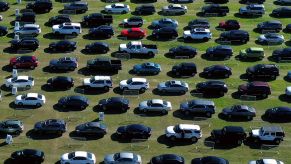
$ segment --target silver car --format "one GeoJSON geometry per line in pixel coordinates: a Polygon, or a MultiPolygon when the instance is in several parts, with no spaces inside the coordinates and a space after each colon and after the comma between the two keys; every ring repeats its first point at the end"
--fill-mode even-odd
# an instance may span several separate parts
{"type": "Polygon", "coordinates": [[[167,6],[165,6],[162,8],[162,12],[167,15],[169,15],[182,14],[180,15],[187,13],[187,6],[178,4],[171,4],[167,6]]]}
{"type": "Polygon", "coordinates": [[[171,102],[162,100],[160,99],[152,99],[150,100],[142,101],[139,105],[139,110],[145,112],[153,111],[160,112],[164,114],[168,113],[168,111],[172,109],[172,107],[171,102]]]}
{"type": "Polygon", "coordinates": [[[258,38],[258,42],[262,44],[280,44],[284,43],[285,39],[284,41],[284,36],[276,33],[268,33],[266,34],[260,35],[258,38]]]}
{"type": "Polygon", "coordinates": [[[173,19],[167,18],[163,18],[159,20],[154,20],[151,25],[152,27],[156,29],[159,28],[166,27],[170,27],[177,28],[178,26],[178,21],[177,21],[173,19]]]}
{"type": "Polygon", "coordinates": [[[15,27],[14,32],[14,34],[21,35],[31,35],[35,36],[41,33],[41,29],[39,25],[35,24],[26,24],[22,26],[18,28],[19,27],[15,27]]]}
{"type": "Polygon", "coordinates": [[[105,156],[104,160],[104,164],[122,164],[126,163],[129,164],[140,164],[142,163],[141,156],[137,154],[129,152],[119,152],[121,153],[110,154],[105,156]]]}
{"type": "Polygon", "coordinates": [[[170,81],[163,82],[158,84],[157,88],[159,92],[165,93],[169,92],[185,94],[189,89],[189,87],[188,83],[182,81],[176,80],[168,80],[170,81]]]}

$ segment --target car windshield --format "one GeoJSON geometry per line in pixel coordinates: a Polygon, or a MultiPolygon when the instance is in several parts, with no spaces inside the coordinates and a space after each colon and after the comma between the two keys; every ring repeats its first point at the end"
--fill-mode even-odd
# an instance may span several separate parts
{"type": "Polygon", "coordinates": [[[15,82],[17,79],[17,77],[15,77],[10,80],[13,82],[15,82]]]}
{"type": "Polygon", "coordinates": [[[168,80],[166,83],[165,81],[165,86],[170,86],[171,84],[170,80],[169,82],[168,80]]]}
{"type": "Polygon", "coordinates": [[[21,99],[25,99],[27,97],[26,93],[25,95],[23,95],[22,94],[21,99]]]}
{"type": "Polygon", "coordinates": [[[114,154],[114,157],[112,157],[116,160],[120,158],[120,154],[118,153],[114,154]]]}
{"type": "Polygon", "coordinates": [[[42,95],[38,94],[37,96],[40,100],[42,97],[42,95]]]}
{"type": "Polygon", "coordinates": [[[126,82],[127,84],[131,84],[132,83],[132,79],[128,79],[126,82]]]}
{"type": "Polygon", "coordinates": [[[91,77],[90,80],[91,83],[95,81],[95,77],[91,77]]]}
{"type": "Polygon", "coordinates": [[[179,127],[179,125],[175,125],[177,126],[174,126],[173,130],[176,132],[180,132],[181,131],[179,127]]]}
{"type": "Polygon", "coordinates": [[[68,158],[70,159],[74,157],[75,157],[75,153],[73,152],[68,154],[68,158]]]}

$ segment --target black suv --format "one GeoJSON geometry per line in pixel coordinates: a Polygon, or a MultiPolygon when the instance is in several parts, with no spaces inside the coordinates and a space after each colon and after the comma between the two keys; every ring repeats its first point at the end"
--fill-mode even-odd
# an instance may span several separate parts
{"type": "Polygon", "coordinates": [[[226,93],[227,93],[228,89],[227,85],[222,81],[214,80],[209,80],[211,81],[201,82],[196,85],[196,91],[199,93],[203,93],[203,95],[208,94],[218,94],[222,96],[226,93]]]}
{"type": "Polygon", "coordinates": [[[197,72],[197,68],[195,64],[191,62],[184,62],[177,65],[174,65],[172,68],[171,73],[176,76],[195,76],[195,75],[197,72]]]}
{"type": "Polygon", "coordinates": [[[272,12],[272,16],[273,15],[277,17],[281,17],[286,18],[287,16],[287,18],[291,16],[291,8],[289,7],[280,7],[276,9],[275,8],[272,12]]]}
{"type": "Polygon", "coordinates": [[[157,39],[162,39],[160,38],[167,39],[176,39],[174,38],[178,37],[178,33],[177,29],[176,29],[172,27],[163,27],[159,29],[155,29],[152,33],[152,36],[156,38],[157,39]]]}
{"type": "Polygon", "coordinates": [[[132,124],[125,126],[121,126],[116,130],[116,134],[120,137],[124,139],[133,139],[131,138],[138,139],[146,139],[150,137],[151,135],[151,131],[152,131],[150,127],[140,124],[132,124]]]}
{"type": "Polygon", "coordinates": [[[85,13],[88,9],[88,3],[83,1],[77,1],[79,2],[74,2],[67,4],[64,5],[64,10],[68,10],[75,11],[77,13],[85,13]]]}
{"type": "Polygon", "coordinates": [[[210,28],[210,24],[208,20],[206,19],[196,19],[189,21],[189,22],[187,27],[190,29],[199,28],[204,28],[208,29],[210,28]]]}
{"type": "Polygon", "coordinates": [[[258,31],[262,32],[266,31],[275,32],[280,32],[282,29],[282,23],[280,21],[274,20],[269,20],[271,21],[266,21],[258,24],[257,27],[258,31]]]}
{"type": "Polygon", "coordinates": [[[262,4],[266,1],[264,0],[240,0],[240,3],[245,4],[262,4]]]}
{"type": "Polygon", "coordinates": [[[35,23],[35,18],[36,16],[34,12],[23,12],[22,14],[16,17],[16,21],[30,23],[35,23]]]}
{"type": "Polygon", "coordinates": [[[207,117],[211,117],[215,112],[215,107],[216,109],[214,102],[209,100],[195,99],[197,100],[192,100],[185,102],[181,103],[180,105],[180,109],[182,113],[186,115],[195,114],[203,114],[207,116],[207,117]]]}
{"type": "Polygon", "coordinates": [[[9,8],[9,3],[1,1],[0,4],[0,11],[5,12],[3,11],[7,11],[10,7],[9,8]]]}
{"type": "Polygon", "coordinates": [[[243,43],[244,44],[248,42],[249,40],[249,33],[247,31],[241,30],[232,30],[225,32],[221,33],[219,40],[222,41],[228,41],[232,43],[233,42],[243,43]]]}
{"type": "Polygon", "coordinates": [[[51,12],[49,11],[53,9],[53,7],[52,2],[49,0],[37,0],[33,3],[28,3],[26,7],[26,9],[31,9],[36,13],[46,13],[51,12]]]}
{"type": "Polygon", "coordinates": [[[205,55],[209,58],[219,58],[219,59],[221,58],[226,59],[230,58],[233,54],[233,50],[230,46],[224,45],[218,45],[220,46],[210,47],[206,50],[206,51],[205,55]]]}
{"type": "Polygon", "coordinates": [[[108,25],[112,23],[113,21],[112,15],[104,15],[100,13],[92,13],[83,17],[82,24],[88,26],[88,27],[95,26],[104,25],[108,25]]]}
{"type": "Polygon", "coordinates": [[[48,20],[48,24],[50,25],[54,25],[66,23],[71,23],[72,21],[70,16],[68,15],[58,15],[53,17],[52,17],[48,20]]]}
{"type": "Polygon", "coordinates": [[[113,110],[117,112],[123,112],[127,111],[130,107],[129,106],[129,100],[125,98],[119,97],[111,97],[107,99],[101,99],[98,104],[99,107],[104,110],[113,110]]]}
{"type": "Polygon", "coordinates": [[[229,2],[229,0],[204,0],[205,3],[209,3],[220,4],[224,4],[229,2]]]}
{"type": "Polygon", "coordinates": [[[211,137],[217,145],[218,144],[234,144],[241,145],[245,139],[246,139],[247,135],[243,128],[239,126],[226,126],[221,129],[216,129],[211,132],[211,137]]]}
{"type": "Polygon", "coordinates": [[[255,81],[254,82],[250,82],[245,84],[243,84],[238,87],[238,93],[241,95],[249,95],[259,97],[265,98],[269,96],[268,95],[272,94],[271,93],[271,89],[267,82],[255,81]]]}
{"type": "Polygon", "coordinates": [[[51,78],[47,81],[47,85],[54,89],[69,89],[74,86],[74,82],[73,78],[64,76],[58,76],[51,78]]]}
{"type": "Polygon", "coordinates": [[[257,65],[250,67],[249,66],[246,70],[246,74],[249,75],[247,76],[253,79],[256,78],[267,78],[276,79],[277,76],[279,76],[279,69],[277,65],[273,64],[257,64],[257,65]]]}
{"type": "Polygon", "coordinates": [[[91,43],[87,45],[86,45],[84,50],[88,53],[103,53],[103,54],[108,52],[110,50],[109,45],[109,44],[102,42],[94,42],[92,43],[91,43]]]}
{"type": "Polygon", "coordinates": [[[11,43],[11,49],[16,50],[24,49],[31,50],[35,51],[39,46],[39,41],[35,38],[23,38],[19,40],[12,40],[11,43]]]}
{"type": "Polygon", "coordinates": [[[57,105],[63,108],[64,109],[79,109],[83,110],[84,109],[88,106],[89,106],[89,102],[88,98],[87,98],[84,96],[72,95],[74,96],[69,96],[60,98],[57,105]]]}
{"type": "Polygon", "coordinates": [[[180,46],[176,47],[170,48],[168,53],[170,56],[175,58],[180,56],[184,57],[182,56],[186,56],[190,58],[196,57],[194,56],[197,55],[197,49],[194,48],[190,46],[180,46]]]}
{"type": "Polygon", "coordinates": [[[272,58],[278,62],[280,62],[282,60],[291,60],[291,48],[285,48],[281,49],[278,49],[273,51],[272,56],[272,58]]]}
{"type": "Polygon", "coordinates": [[[110,38],[114,35],[114,31],[112,26],[105,25],[101,25],[101,26],[94,28],[89,29],[88,36],[94,38],[110,38]]]}
{"type": "Polygon", "coordinates": [[[219,77],[228,78],[231,74],[232,76],[232,73],[231,68],[224,65],[213,65],[208,67],[207,67],[203,70],[202,74],[208,78],[215,78],[219,77]]]}
{"type": "Polygon", "coordinates": [[[135,8],[135,13],[139,14],[140,15],[150,15],[155,13],[156,11],[154,5],[150,4],[145,4],[147,5],[142,5],[135,8]]]}
{"type": "Polygon", "coordinates": [[[77,48],[76,44],[78,44],[74,41],[62,40],[60,41],[51,43],[50,45],[49,43],[49,49],[53,52],[64,52],[73,51],[77,48]]]}
{"type": "Polygon", "coordinates": [[[0,36],[5,36],[8,32],[8,28],[5,26],[0,26],[0,36]]]}
{"type": "Polygon", "coordinates": [[[204,6],[203,5],[202,9],[201,13],[204,15],[215,14],[219,16],[226,16],[226,15],[229,11],[229,10],[228,6],[221,6],[218,4],[210,4],[212,5],[204,6]]]}
{"type": "Polygon", "coordinates": [[[67,129],[67,125],[65,121],[60,119],[50,119],[42,121],[36,123],[34,126],[34,132],[42,134],[52,133],[62,135],[67,129]]]}

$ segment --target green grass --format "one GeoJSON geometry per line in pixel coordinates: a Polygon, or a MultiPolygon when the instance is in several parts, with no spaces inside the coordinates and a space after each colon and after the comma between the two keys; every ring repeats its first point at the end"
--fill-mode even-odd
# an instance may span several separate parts
{"type": "MultiPolygon", "coordinates": [[[[94,112],[93,108],[100,99],[118,95],[111,90],[104,94],[86,95],[90,100],[90,105],[85,111],[69,112],[61,112],[53,109],[53,105],[57,103],[59,97],[75,94],[74,88],[80,86],[85,76],[76,71],[68,73],[45,73],[42,69],[47,66],[51,59],[66,56],[76,56],[79,60],[79,70],[86,66],[86,60],[102,56],[110,56],[110,53],[118,50],[119,44],[128,42],[116,38],[122,29],[118,25],[124,18],[128,18],[131,14],[119,15],[114,15],[114,26],[116,34],[112,39],[106,40],[111,46],[112,51],[105,55],[85,55],[80,52],[86,44],[94,41],[81,38],[89,29],[83,29],[83,34],[71,40],[77,41],[78,47],[73,53],[65,54],[50,54],[43,52],[49,43],[56,40],[44,38],[44,35],[51,32],[51,28],[43,24],[52,16],[57,15],[59,10],[63,9],[63,3],[54,2],[54,8],[49,14],[41,14],[37,16],[37,22],[42,28],[42,34],[38,36],[41,46],[34,54],[39,58],[40,64],[35,70],[21,73],[19,74],[33,76],[35,80],[35,85],[31,90],[18,93],[35,92],[44,93],[48,101],[44,106],[38,109],[26,110],[15,110],[9,106],[14,100],[15,96],[11,96],[8,91],[2,90],[3,99],[0,104],[1,113],[0,120],[15,118],[23,121],[25,125],[25,130],[21,135],[14,139],[14,144],[1,147],[0,161],[4,161],[9,157],[11,152],[25,148],[35,148],[42,149],[46,155],[45,163],[49,164],[57,162],[62,154],[70,151],[81,150],[93,152],[97,156],[97,161],[101,162],[106,154],[121,151],[133,151],[141,155],[145,164],[153,156],[165,153],[176,153],[185,157],[188,164],[192,158],[210,155],[220,156],[230,160],[230,163],[246,163],[250,160],[265,157],[271,157],[282,160],[286,163],[291,162],[289,150],[291,143],[291,132],[290,123],[279,124],[286,130],[286,140],[276,149],[281,153],[277,154],[272,151],[262,153],[257,149],[252,149],[247,146],[243,146],[231,149],[218,149],[212,150],[203,144],[204,139],[210,135],[210,131],[215,128],[220,128],[226,125],[236,125],[243,126],[247,131],[252,127],[257,127],[270,124],[262,121],[260,117],[267,108],[278,106],[291,106],[286,102],[282,101],[278,98],[289,84],[283,78],[291,67],[289,63],[279,63],[281,75],[275,81],[271,81],[272,94],[268,99],[251,102],[245,102],[232,98],[231,94],[237,90],[239,84],[247,83],[239,78],[245,71],[246,67],[261,63],[273,63],[267,59],[275,49],[287,46],[262,46],[265,50],[266,56],[263,61],[253,62],[240,62],[233,57],[226,61],[208,61],[200,57],[208,47],[218,45],[213,41],[221,34],[215,28],[221,20],[232,19],[238,19],[242,26],[241,29],[250,31],[251,41],[244,45],[233,46],[235,55],[237,55],[241,49],[256,46],[255,41],[259,34],[252,31],[258,23],[272,19],[269,15],[273,9],[278,8],[269,0],[265,1],[266,13],[262,18],[236,18],[234,15],[242,5],[236,1],[229,0],[230,13],[225,17],[209,17],[213,39],[206,43],[185,43],[175,40],[166,42],[143,39],[143,43],[158,44],[159,54],[153,59],[131,59],[123,62],[123,70],[113,77],[114,87],[118,87],[119,81],[135,76],[128,73],[134,64],[149,61],[160,63],[163,70],[158,76],[147,76],[150,82],[150,89],[137,98],[129,96],[131,109],[126,114],[119,114],[105,115],[105,121],[109,130],[108,134],[102,139],[87,141],[80,141],[70,138],[69,133],[74,130],[75,126],[81,123],[98,119],[98,113],[94,112]],[[233,75],[224,81],[229,85],[229,91],[224,97],[213,99],[217,106],[218,114],[224,107],[239,103],[243,103],[251,105],[257,109],[258,115],[253,122],[227,122],[218,118],[216,113],[211,119],[203,121],[183,120],[172,115],[178,108],[181,102],[195,98],[188,93],[182,96],[163,96],[155,95],[151,92],[159,82],[171,79],[167,74],[173,65],[185,61],[191,61],[197,63],[199,73],[204,67],[216,64],[225,64],[233,68],[233,75]],[[194,123],[202,126],[203,138],[193,145],[179,145],[175,146],[164,144],[161,137],[166,127],[178,123],[194,123]],[[26,133],[33,128],[33,123],[50,118],[68,119],[68,131],[62,137],[44,140],[38,140],[27,138],[26,133]],[[153,128],[153,133],[149,140],[140,144],[122,143],[112,140],[111,136],[119,126],[129,123],[142,123],[153,128]],[[159,98],[171,101],[173,106],[173,111],[166,116],[156,117],[144,117],[133,114],[133,110],[141,100],[159,98]],[[75,87],[68,91],[49,92],[42,90],[41,86],[45,84],[47,79],[58,75],[66,75],[75,78],[75,87]],[[191,45],[200,51],[194,59],[169,59],[164,56],[168,49],[179,45],[191,45]]],[[[185,16],[170,16],[179,21],[179,33],[182,37],[183,28],[191,20],[197,18],[196,14],[204,4],[203,0],[199,0],[187,5],[189,10],[185,16]]],[[[12,27],[9,23],[15,19],[14,13],[16,8],[24,8],[26,3],[24,0],[20,6],[12,1],[8,1],[12,4],[10,10],[3,13],[4,19],[0,24],[12,27]]],[[[88,0],[90,10],[86,14],[100,11],[108,4],[98,1],[88,0]]],[[[195,84],[207,80],[196,76],[191,78],[182,79],[190,84],[190,90],[195,89],[195,84]]],[[[10,58],[17,55],[2,52],[0,63],[2,67],[7,65],[10,58]]],[[[163,16],[157,14],[150,16],[144,16],[146,22],[143,28],[147,28],[153,20],[159,19],[163,16]]],[[[10,37],[1,37],[0,44],[1,49],[9,47],[10,37]]],[[[0,78],[4,80],[12,73],[0,69],[0,78]]],[[[157,10],[168,4],[165,0],[154,3],[157,10]]],[[[84,14],[72,16],[74,22],[80,22],[84,14]]],[[[290,23],[290,19],[279,19],[284,26],[290,23]]],[[[286,41],[290,41],[290,34],[282,33],[285,37],[286,41]]],[[[127,1],[133,11],[136,5],[127,1]]],[[[148,29],[148,35],[152,32],[148,29]]]]}

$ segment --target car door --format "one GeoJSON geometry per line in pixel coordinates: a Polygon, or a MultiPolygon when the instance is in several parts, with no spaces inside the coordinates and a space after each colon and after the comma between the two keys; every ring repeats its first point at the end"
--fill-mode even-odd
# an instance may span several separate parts
{"type": "Polygon", "coordinates": [[[201,113],[205,112],[205,110],[206,106],[204,105],[196,105],[192,107],[192,112],[195,113],[201,113]]]}
{"type": "Polygon", "coordinates": [[[140,82],[132,82],[130,88],[131,89],[137,90],[140,89],[140,82]]]}
{"type": "Polygon", "coordinates": [[[75,157],[71,159],[70,164],[87,164],[88,162],[87,158],[85,157],[75,157]]]}
{"type": "Polygon", "coordinates": [[[26,97],[24,102],[22,103],[25,105],[35,105],[37,100],[37,98],[31,97],[26,97]]]}
{"type": "Polygon", "coordinates": [[[191,130],[184,130],[184,138],[192,138],[192,134],[191,130]]]}
{"type": "Polygon", "coordinates": [[[163,105],[161,104],[151,104],[150,110],[153,111],[159,111],[163,110],[163,105]]]}
{"type": "Polygon", "coordinates": [[[20,80],[16,80],[14,84],[13,85],[13,86],[18,87],[24,87],[29,84],[28,83],[27,81],[23,79],[18,79],[20,80]]]}
{"type": "Polygon", "coordinates": [[[261,137],[262,140],[272,141],[273,139],[273,137],[270,132],[264,132],[261,137]]]}
{"type": "Polygon", "coordinates": [[[104,81],[102,80],[97,80],[92,83],[93,85],[93,87],[100,88],[105,86],[104,83],[104,81]]]}

